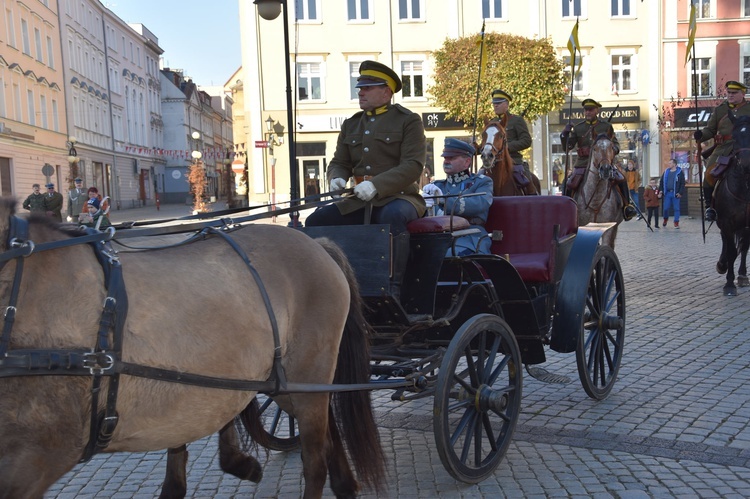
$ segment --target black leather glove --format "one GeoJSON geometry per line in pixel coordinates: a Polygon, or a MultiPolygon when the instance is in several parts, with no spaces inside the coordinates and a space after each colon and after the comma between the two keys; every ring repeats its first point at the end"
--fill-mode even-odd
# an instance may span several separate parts
{"type": "Polygon", "coordinates": [[[694,138],[697,142],[701,142],[703,136],[702,131],[698,130],[697,129],[694,133],[694,138]]]}

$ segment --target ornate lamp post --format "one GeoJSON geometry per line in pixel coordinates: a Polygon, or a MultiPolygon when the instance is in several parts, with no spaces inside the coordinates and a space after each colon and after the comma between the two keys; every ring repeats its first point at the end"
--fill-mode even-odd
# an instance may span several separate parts
{"type": "MultiPolygon", "coordinates": [[[[297,206],[299,202],[299,175],[296,156],[296,152],[294,136],[294,122],[292,100],[289,35],[288,4],[287,0],[254,0],[254,3],[257,7],[259,15],[266,20],[273,20],[277,18],[283,7],[284,56],[286,75],[287,127],[289,131],[289,138],[288,142],[290,163],[290,187],[291,207],[297,206]]],[[[293,211],[290,215],[291,220],[290,226],[295,227],[299,226],[299,211],[293,211]]]]}

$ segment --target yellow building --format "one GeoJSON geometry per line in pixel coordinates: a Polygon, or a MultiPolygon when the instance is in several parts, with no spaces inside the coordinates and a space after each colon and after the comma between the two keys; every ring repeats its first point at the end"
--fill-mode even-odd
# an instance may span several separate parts
{"type": "Polygon", "coordinates": [[[388,65],[401,75],[405,87],[393,100],[422,116],[428,144],[426,178],[433,171],[439,179],[443,175],[439,155],[444,137],[471,138],[471,133],[446,118],[444,110],[433,106],[428,90],[433,83],[433,52],[442,46],[444,39],[476,35],[485,22],[486,30],[536,38],[550,38],[562,57],[568,57],[567,43],[571,31],[578,18],[583,69],[574,82],[572,114],[569,104],[532,124],[531,164],[546,191],[552,192],[551,172],[553,160],[561,154],[558,135],[569,119],[580,120],[580,101],[590,96],[603,104],[602,116],[606,118],[616,109],[612,122],[623,146],[621,158],[635,158],[646,170],[660,166],[649,158],[659,156],[642,141],[643,131],[655,126],[650,111],[659,100],[657,78],[647,64],[658,56],[658,22],[639,1],[623,0],[614,3],[579,0],[539,1],[534,2],[438,0],[359,0],[351,2],[324,2],[320,0],[282,1],[265,0],[271,4],[283,4],[282,15],[273,20],[264,20],[253,3],[240,1],[245,129],[249,169],[251,203],[270,202],[273,178],[276,202],[288,200],[292,190],[289,179],[294,172],[299,177],[298,195],[328,191],[325,176],[327,162],[332,157],[341,123],[359,109],[355,85],[360,62],[369,58],[388,65]],[[294,134],[296,165],[289,167],[289,132],[294,134]],[[281,136],[286,139],[284,147],[276,146],[270,154],[269,139],[281,136]],[[289,60],[290,86],[286,80],[285,60],[289,60]],[[287,36],[282,22],[288,17],[287,36]]]}

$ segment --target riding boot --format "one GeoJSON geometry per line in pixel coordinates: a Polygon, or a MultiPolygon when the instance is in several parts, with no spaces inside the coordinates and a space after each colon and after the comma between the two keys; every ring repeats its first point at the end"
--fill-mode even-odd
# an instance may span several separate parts
{"type": "Polygon", "coordinates": [[[393,252],[392,271],[390,295],[398,302],[400,302],[401,292],[401,288],[408,261],[410,249],[410,237],[409,233],[403,233],[393,237],[393,252]]]}
{"type": "Polygon", "coordinates": [[[631,200],[628,186],[626,181],[622,181],[617,183],[618,186],[622,194],[624,202],[623,212],[624,220],[629,221],[637,215],[637,211],[631,200]]]}
{"type": "Polygon", "coordinates": [[[704,185],[703,190],[706,206],[707,206],[704,217],[706,221],[712,222],[716,222],[717,215],[715,210],[712,206],[712,198],[714,187],[709,185],[704,185]]]}

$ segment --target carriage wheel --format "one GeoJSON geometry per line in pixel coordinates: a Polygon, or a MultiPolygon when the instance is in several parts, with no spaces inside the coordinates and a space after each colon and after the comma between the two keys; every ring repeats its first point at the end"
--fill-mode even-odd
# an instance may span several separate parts
{"type": "Polygon", "coordinates": [[[482,314],[473,317],[463,324],[451,341],[440,368],[434,402],[433,428],[438,452],[445,468],[455,479],[468,483],[478,483],[492,474],[506,453],[520,413],[522,382],[521,355],[515,337],[506,322],[495,315],[482,314]]]}
{"type": "Polygon", "coordinates": [[[606,398],[613,388],[622,360],[625,330],[625,300],[623,279],[619,262],[613,250],[607,246],[600,246],[596,251],[589,274],[589,281],[584,309],[577,343],[576,354],[579,376],[585,392],[593,399],[600,400],[606,398]]]}
{"type": "Polygon", "coordinates": [[[272,398],[262,394],[257,394],[253,403],[258,403],[259,416],[262,423],[262,430],[265,435],[265,439],[264,446],[271,450],[282,451],[286,452],[296,450],[299,446],[299,431],[296,420],[293,416],[281,409],[272,398]]]}

